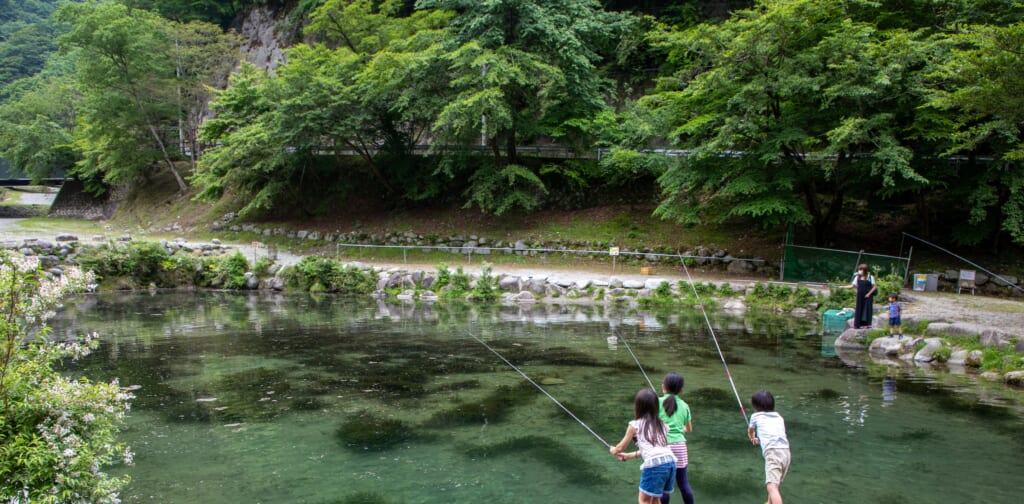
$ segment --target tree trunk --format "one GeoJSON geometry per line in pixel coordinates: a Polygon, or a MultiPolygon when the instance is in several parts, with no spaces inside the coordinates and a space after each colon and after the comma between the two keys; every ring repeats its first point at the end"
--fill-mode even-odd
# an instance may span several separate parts
{"type": "Polygon", "coordinates": [[[173,175],[179,187],[180,193],[187,193],[188,186],[174,165],[169,156],[167,149],[158,132],[154,124],[149,120],[144,107],[138,97],[134,95],[134,99],[143,117],[146,121],[147,126],[153,137],[157,143],[161,151],[164,161],[173,175]]]}

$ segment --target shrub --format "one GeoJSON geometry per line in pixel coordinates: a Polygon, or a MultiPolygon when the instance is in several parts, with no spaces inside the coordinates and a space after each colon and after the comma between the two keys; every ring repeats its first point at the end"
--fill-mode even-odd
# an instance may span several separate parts
{"type": "Polygon", "coordinates": [[[489,303],[496,301],[499,297],[498,279],[492,273],[492,265],[485,262],[482,267],[481,274],[477,280],[476,286],[471,293],[472,300],[489,303]]]}
{"type": "Polygon", "coordinates": [[[656,298],[671,298],[673,294],[671,286],[668,282],[663,281],[654,289],[653,294],[656,298]]]}
{"type": "Polygon", "coordinates": [[[231,290],[240,290],[245,288],[247,280],[245,274],[249,269],[249,265],[248,261],[241,253],[236,251],[234,254],[220,258],[214,265],[214,285],[219,285],[231,290]]]}
{"type": "Polygon", "coordinates": [[[935,360],[941,363],[948,362],[952,354],[952,348],[949,346],[944,344],[943,346],[933,352],[933,356],[935,360]]]}
{"type": "Polygon", "coordinates": [[[442,263],[437,266],[437,278],[432,287],[436,291],[440,290],[451,283],[451,273],[446,263],[442,263]]]}
{"type": "Polygon", "coordinates": [[[130,395],[121,391],[117,383],[96,383],[63,375],[57,369],[63,361],[81,358],[99,346],[95,334],[59,344],[50,340],[46,320],[64,296],[80,290],[94,278],[77,268],[67,268],[60,279],[49,279],[40,274],[33,262],[0,256],[0,354],[0,399],[4,411],[0,423],[0,470],[3,480],[0,490],[0,502],[86,502],[107,503],[120,502],[118,494],[128,479],[111,477],[102,470],[119,461],[131,463],[132,453],[115,438],[124,421],[130,395]]]}
{"type": "Polygon", "coordinates": [[[352,267],[347,267],[338,262],[320,257],[308,256],[299,261],[296,265],[283,269],[282,274],[288,286],[304,291],[340,293],[345,294],[370,294],[376,289],[376,280],[370,272],[352,267]]]}
{"type": "Polygon", "coordinates": [[[83,269],[93,272],[100,279],[126,278],[135,280],[139,284],[145,285],[151,283],[162,286],[163,263],[170,257],[165,249],[157,243],[149,242],[131,242],[127,244],[109,244],[86,250],[78,259],[79,263],[83,269]]]}

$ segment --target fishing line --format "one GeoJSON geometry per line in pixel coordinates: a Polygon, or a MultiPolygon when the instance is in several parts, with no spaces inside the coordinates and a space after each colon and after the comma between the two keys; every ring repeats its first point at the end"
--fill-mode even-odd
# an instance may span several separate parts
{"type": "Polygon", "coordinates": [[[467,330],[468,335],[493,353],[506,364],[516,371],[524,378],[533,385],[582,426],[606,447],[611,449],[611,445],[574,414],[553,396],[516,366],[509,361],[496,350],[467,330]]]}
{"type": "Polygon", "coordinates": [[[635,354],[631,349],[628,342],[624,336],[622,335],[620,331],[616,330],[616,333],[621,341],[622,341],[632,357],[641,372],[646,380],[651,389],[658,393],[652,382],[635,354]]]}
{"type": "Polygon", "coordinates": [[[683,257],[679,255],[688,282],[695,295],[700,308],[715,345],[733,392],[745,421],[745,425],[749,425],[749,420],[736,386],[714,330],[706,311],[703,303],[691,277],[683,257]]]}

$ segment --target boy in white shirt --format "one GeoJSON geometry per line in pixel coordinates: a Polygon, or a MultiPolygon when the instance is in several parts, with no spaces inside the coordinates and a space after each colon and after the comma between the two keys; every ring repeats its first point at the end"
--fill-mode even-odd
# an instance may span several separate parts
{"type": "Polygon", "coordinates": [[[784,418],[774,411],[775,401],[771,393],[765,390],[760,390],[753,394],[751,401],[756,412],[750,418],[748,429],[748,436],[753,444],[761,446],[765,462],[766,485],[769,498],[768,504],[783,504],[779,488],[788,471],[790,463],[790,448],[786,432],[784,418]]]}

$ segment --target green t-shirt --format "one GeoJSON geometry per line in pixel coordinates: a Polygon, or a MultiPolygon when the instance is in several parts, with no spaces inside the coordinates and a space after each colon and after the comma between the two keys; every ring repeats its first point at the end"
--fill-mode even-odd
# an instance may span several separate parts
{"type": "Polygon", "coordinates": [[[659,417],[669,427],[669,431],[667,439],[670,444],[687,442],[684,435],[686,425],[691,421],[691,414],[690,409],[686,402],[677,397],[670,395],[665,395],[660,400],[659,417]],[[667,416],[664,407],[664,400],[675,397],[677,408],[675,412],[671,417],[667,416]]]}

